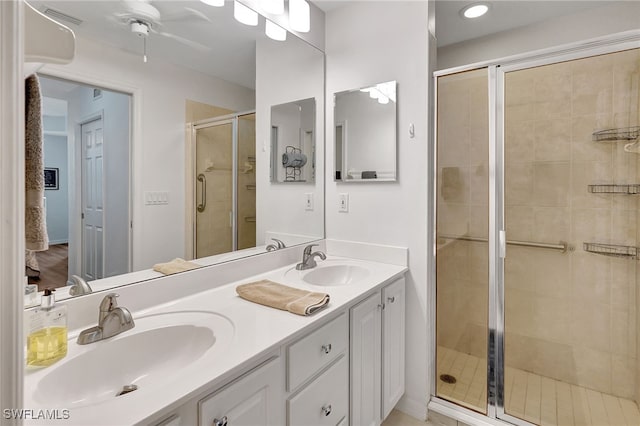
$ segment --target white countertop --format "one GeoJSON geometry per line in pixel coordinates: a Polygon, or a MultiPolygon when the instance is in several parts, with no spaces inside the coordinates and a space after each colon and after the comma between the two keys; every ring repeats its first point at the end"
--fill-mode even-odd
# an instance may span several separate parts
{"type": "MultiPolygon", "coordinates": [[[[47,368],[27,371],[25,377],[25,408],[37,410],[69,409],[69,419],[64,421],[25,421],[26,424],[103,425],[128,425],[141,423],[159,411],[176,408],[201,393],[221,386],[282,345],[294,341],[328,318],[334,317],[383,285],[401,276],[408,269],[403,266],[329,256],[326,261],[319,261],[318,265],[339,264],[361,265],[370,271],[369,275],[356,283],[342,286],[315,286],[307,284],[300,280],[294,264],[265,273],[248,277],[222,286],[139,311],[132,312],[134,319],[160,313],[187,311],[213,312],[228,319],[233,325],[233,335],[230,343],[187,365],[176,374],[170,374],[159,384],[151,389],[140,389],[129,394],[91,405],[73,404],[57,407],[35,398],[34,394],[40,380],[59,365],[73,363],[74,357],[91,350],[95,345],[106,344],[131,332],[125,332],[108,340],[83,346],[76,345],[75,338],[80,330],[70,331],[69,350],[66,358],[47,368]],[[249,302],[237,296],[234,288],[240,284],[256,281],[261,279],[268,279],[283,284],[314,291],[327,292],[331,299],[328,307],[311,316],[305,317],[249,302]]],[[[126,306],[126,301],[122,301],[120,306],[126,306]]]]}

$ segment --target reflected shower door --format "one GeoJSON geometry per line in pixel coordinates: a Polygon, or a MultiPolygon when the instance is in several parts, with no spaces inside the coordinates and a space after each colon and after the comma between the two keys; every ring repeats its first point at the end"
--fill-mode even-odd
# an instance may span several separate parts
{"type": "Polygon", "coordinates": [[[233,122],[229,120],[196,129],[195,175],[193,178],[195,183],[196,221],[195,243],[196,247],[195,258],[199,258],[233,251],[233,225],[232,221],[233,203],[233,122]]]}
{"type": "Polygon", "coordinates": [[[437,135],[437,247],[436,251],[437,321],[436,329],[437,343],[437,396],[486,414],[487,407],[488,269],[488,224],[489,186],[488,73],[487,68],[439,77],[437,81],[438,100],[437,135]]]}
{"type": "Polygon", "coordinates": [[[499,77],[504,83],[504,225],[507,243],[504,266],[504,419],[513,422],[523,420],[536,424],[581,425],[601,425],[640,424],[640,417],[635,401],[639,378],[637,360],[636,286],[637,262],[629,250],[638,247],[637,196],[625,190],[638,183],[638,130],[632,139],[623,134],[639,126],[640,50],[636,49],[535,67],[507,67],[499,77]],[[509,244],[510,241],[533,242],[535,246],[509,244]],[[566,243],[576,248],[574,252],[562,250],[566,243]],[[607,138],[604,129],[617,133],[607,138]]]}

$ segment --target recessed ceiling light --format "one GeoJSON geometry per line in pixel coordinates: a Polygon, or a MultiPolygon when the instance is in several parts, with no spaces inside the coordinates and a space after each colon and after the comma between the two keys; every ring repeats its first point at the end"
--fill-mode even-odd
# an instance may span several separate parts
{"type": "Polygon", "coordinates": [[[477,18],[485,14],[489,9],[489,5],[481,3],[475,3],[477,4],[472,4],[465,7],[461,10],[461,14],[466,18],[472,19],[473,18],[477,18]]]}

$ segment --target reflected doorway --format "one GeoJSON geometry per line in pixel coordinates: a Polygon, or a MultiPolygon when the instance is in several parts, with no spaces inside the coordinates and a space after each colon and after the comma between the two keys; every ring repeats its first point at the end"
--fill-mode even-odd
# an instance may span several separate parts
{"type": "Polygon", "coordinates": [[[39,75],[43,103],[42,108],[43,140],[45,173],[54,174],[56,184],[45,189],[46,221],[50,244],[48,250],[35,253],[38,270],[30,275],[30,282],[38,284],[39,288],[66,286],[71,275],[79,275],[88,281],[130,272],[131,240],[130,187],[131,183],[130,151],[131,137],[131,95],[43,75],[39,75]]]}

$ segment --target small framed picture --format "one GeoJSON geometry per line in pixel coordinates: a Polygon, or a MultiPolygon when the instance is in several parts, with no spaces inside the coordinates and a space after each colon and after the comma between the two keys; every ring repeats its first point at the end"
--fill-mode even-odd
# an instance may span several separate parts
{"type": "Polygon", "coordinates": [[[59,168],[44,168],[44,186],[45,190],[59,190],[59,168]]]}

